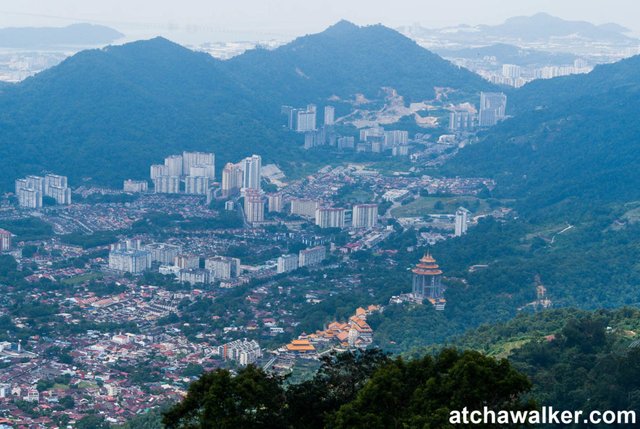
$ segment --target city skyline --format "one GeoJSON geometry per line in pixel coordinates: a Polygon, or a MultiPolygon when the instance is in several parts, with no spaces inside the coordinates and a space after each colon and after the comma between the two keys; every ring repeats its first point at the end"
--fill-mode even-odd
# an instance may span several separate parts
{"type": "Polygon", "coordinates": [[[80,22],[85,22],[110,26],[124,33],[127,41],[162,36],[181,43],[194,43],[277,39],[284,41],[321,30],[342,19],[349,20],[359,25],[381,24],[394,27],[418,24],[430,28],[437,28],[461,25],[496,25],[513,16],[532,15],[543,12],[566,20],[591,22],[595,24],[615,23],[626,27],[636,34],[640,34],[640,27],[633,18],[639,6],[629,0],[613,0],[606,10],[602,10],[600,3],[595,1],[585,2],[569,1],[560,3],[546,0],[509,3],[493,0],[478,5],[470,1],[461,1],[448,4],[429,2],[403,1],[392,4],[379,1],[369,2],[355,0],[345,4],[332,0],[316,4],[298,4],[290,0],[278,0],[267,3],[251,0],[215,5],[198,0],[190,0],[179,4],[138,0],[135,9],[122,0],[101,4],[97,2],[79,2],[75,0],[59,0],[45,3],[30,0],[0,9],[0,27],[63,26],[80,22]]]}

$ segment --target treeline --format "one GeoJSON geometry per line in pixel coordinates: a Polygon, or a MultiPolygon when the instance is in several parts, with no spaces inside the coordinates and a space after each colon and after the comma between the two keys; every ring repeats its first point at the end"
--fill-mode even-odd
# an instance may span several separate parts
{"type": "Polygon", "coordinates": [[[446,349],[437,355],[411,360],[400,358],[392,359],[381,351],[373,349],[368,351],[328,355],[323,358],[322,366],[312,379],[298,384],[286,385],[286,379],[263,371],[253,366],[244,367],[235,375],[225,369],[206,373],[191,385],[185,399],[164,413],[163,422],[167,429],[226,428],[363,428],[374,429],[412,427],[453,428],[449,421],[450,412],[464,408],[481,409],[485,406],[493,410],[510,409],[531,409],[534,403],[524,399],[531,386],[527,378],[512,368],[508,361],[489,358],[477,352],[446,349]]]}

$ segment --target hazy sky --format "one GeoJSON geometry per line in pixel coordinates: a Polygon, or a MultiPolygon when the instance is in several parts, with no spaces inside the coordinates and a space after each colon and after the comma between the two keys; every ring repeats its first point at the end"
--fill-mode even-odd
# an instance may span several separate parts
{"type": "Polygon", "coordinates": [[[393,27],[417,23],[430,27],[440,27],[461,24],[497,24],[512,16],[546,12],[565,19],[590,21],[597,24],[613,22],[626,26],[640,35],[640,2],[635,0],[374,0],[101,0],[0,0],[0,27],[17,26],[61,26],[76,22],[92,22],[112,26],[134,39],[161,35],[183,43],[226,40],[289,39],[296,36],[319,31],[342,18],[361,24],[381,23],[393,27]]]}

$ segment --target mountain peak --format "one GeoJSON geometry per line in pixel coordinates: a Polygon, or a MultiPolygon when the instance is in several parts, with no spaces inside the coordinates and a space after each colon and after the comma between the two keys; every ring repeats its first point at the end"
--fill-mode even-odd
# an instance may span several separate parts
{"type": "Polygon", "coordinates": [[[328,33],[339,34],[343,34],[354,31],[360,29],[359,26],[347,20],[343,19],[328,27],[323,33],[328,34],[328,33]]]}

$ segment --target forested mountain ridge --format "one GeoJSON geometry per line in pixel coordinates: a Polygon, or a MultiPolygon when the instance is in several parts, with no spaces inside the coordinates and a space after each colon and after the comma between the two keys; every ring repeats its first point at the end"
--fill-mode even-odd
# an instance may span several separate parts
{"type": "Polygon", "coordinates": [[[299,104],[326,99],[334,95],[343,98],[352,98],[359,92],[368,97],[375,97],[382,87],[392,87],[411,101],[422,101],[434,98],[434,87],[452,87],[467,93],[476,94],[482,90],[491,90],[494,86],[472,72],[454,65],[418,45],[413,41],[393,30],[381,25],[359,27],[347,21],[340,21],[323,32],[298,38],[288,44],[271,51],[260,49],[249,51],[226,62],[225,67],[259,93],[268,94],[270,98],[289,104],[299,104]],[[270,80],[271,86],[265,85],[270,80]]]}
{"type": "Polygon", "coordinates": [[[68,175],[76,184],[81,177],[94,177],[103,183],[116,183],[126,177],[147,177],[149,164],[173,152],[192,149],[215,150],[224,159],[249,153],[251,147],[260,143],[268,152],[280,138],[277,128],[270,125],[254,95],[223,70],[219,61],[203,53],[196,53],[164,39],[157,38],[152,40],[81,52],[60,64],[5,90],[0,99],[0,122],[2,129],[0,149],[4,188],[21,175],[46,170],[68,175]]]}
{"type": "Polygon", "coordinates": [[[302,105],[325,102],[334,95],[341,99],[353,99],[359,92],[376,97],[384,85],[396,88],[408,99],[423,99],[433,97],[435,86],[454,86],[463,93],[474,94],[494,86],[469,71],[456,67],[396,32],[381,26],[363,27],[341,22],[319,34],[302,37],[273,51],[257,49],[227,61],[217,60],[204,53],[194,52],[162,38],[81,52],[60,64],[18,84],[2,86],[0,93],[0,166],[4,173],[0,179],[0,189],[9,190],[16,177],[50,171],[69,176],[72,184],[90,176],[101,184],[119,184],[123,178],[147,178],[149,165],[169,154],[186,150],[215,151],[219,167],[254,152],[260,153],[267,162],[278,161],[284,168],[305,158],[299,139],[281,129],[280,104],[302,105]]]}
{"type": "Polygon", "coordinates": [[[552,206],[564,205],[572,214],[577,214],[586,207],[595,208],[594,204],[624,203],[640,199],[640,124],[636,110],[632,108],[640,93],[640,57],[634,57],[617,63],[598,67],[590,74],[534,82],[510,94],[509,107],[515,116],[487,131],[481,138],[480,143],[463,148],[447,167],[454,174],[487,175],[496,179],[498,184],[495,195],[516,198],[520,209],[528,213],[552,206]]]}

